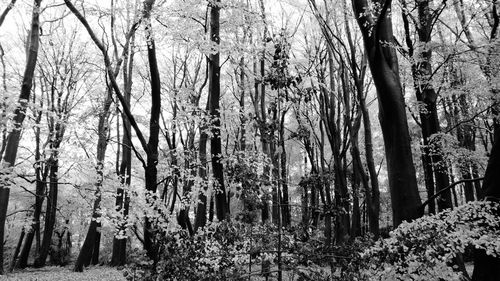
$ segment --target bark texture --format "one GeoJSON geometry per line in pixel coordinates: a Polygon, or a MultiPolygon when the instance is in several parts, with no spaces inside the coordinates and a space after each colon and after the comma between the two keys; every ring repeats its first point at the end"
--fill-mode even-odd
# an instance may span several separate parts
{"type": "Polygon", "coordinates": [[[369,64],[377,92],[379,107],[379,116],[384,140],[393,215],[393,225],[397,227],[403,220],[412,220],[422,215],[419,209],[421,202],[418,189],[412,154],[404,99],[400,80],[398,63],[395,51],[388,42],[393,42],[393,33],[391,17],[388,13],[391,4],[390,0],[383,1],[379,0],[375,1],[383,7],[376,18],[365,12],[369,8],[367,0],[353,0],[353,8],[362,33],[369,64]]]}
{"type": "MultiPolygon", "coordinates": [[[[29,41],[27,60],[22,82],[20,96],[19,94],[18,105],[15,110],[13,120],[14,128],[9,134],[6,141],[7,142],[3,157],[3,165],[9,167],[14,166],[17,155],[18,148],[21,136],[22,124],[25,118],[25,114],[28,102],[29,102],[33,83],[33,77],[37,62],[38,56],[40,32],[40,21],[39,16],[41,11],[40,7],[42,0],[33,0],[33,7],[30,32],[28,36],[28,43],[29,41]]],[[[6,215],[9,201],[10,188],[2,183],[0,187],[0,201],[1,205],[0,214],[0,241],[4,241],[4,235],[6,215]]],[[[0,274],[4,274],[3,264],[4,242],[0,243],[0,274]]]]}

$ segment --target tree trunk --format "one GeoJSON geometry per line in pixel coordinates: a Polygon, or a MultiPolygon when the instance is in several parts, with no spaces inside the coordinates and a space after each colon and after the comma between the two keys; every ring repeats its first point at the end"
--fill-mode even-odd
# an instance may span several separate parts
{"type": "MultiPolygon", "coordinates": [[[[415,63],[411,66],[417,100],[425,105],[425,108],[420,108],[420,116],[422,135],[424,146],[422,159],[428,192],[433,190],[430,185],[432,182],[432,173],[433,171],[435,181],[436,193],[450,185],[447,173],[448,169],[441,154],[441,148],[439,144],[433,144],[429,141],[432,136],[440,131],[440,128],[436,105],[438,96],[430,80],[433,74],[432,65],[432,51],[428,45],[431,41],[432,30],[434,19],[429,6],[430,0],[416,1],[419,25],[417,28],[418,40],[420,45],[424,46],[422,50],[416,54],[415,63]],[[429,148],[429,145],[433,145],[434,149],[429,148]],[[438,149],[436,153],[430,151],[438,149]]],[[[452,207],[451,196],[450,190],[444,193],[438,199],[438,207],[440,211],[452,207]]],[[[410,32],[408,24],[404,24],[406,35],[408,45],[411,45],[410,32]]],[[[408,46],[410,51],[410,55],[413,55],[413,46],[408,46]]],[[[402,16],[406,17],[406,13],[402,16]]]]}
{"type": "MultiPolygon", "coordinates": [[[[22,124],[24,120],[26,107],[30,99],[33,77],[37,61],[39,45],[39,35],[40,26],[39,15],[41,10],[40,5],[42,0],[33,0],[34,5],[32,13],[31,28],[28,40],[29,44],[28,49],[27,61],[22,83],[21,90],[18,101],[19,103],[14,112],[14,116],[13,120],[14,128],[9,134],[7,138],[7,142],[3,157],[3,164],[10,167],[14,166],[17,155],[17,152],[21,136],[22,124]]],[[[3,241],[0,244],[0,275],[4,273],[3,264],[4,242],[4,234],[6,215],[9,199],[10,192],[8,187],[3,184],[0,187],[0,200],[2,208],[5,208],[5,212],[0,212],[0,241],[3,241]]]]}
{"type": "MultiPolygon", "coordinates": [[[[27,267],[30,251],[36,234],[37,235],[36,252],[35,254],[38,255],[39,246],[40,218],[47,184],[46,183],[48,172],[48,168],[41,159],[40,134],[40,126],[35,127],[35,164],[35,174],[36,178],[35,183],[35,202],[33,218],[33,222],[31,227],[26,236],[25,242],[21,251],[17,265],[17,267],[23,269],[27,267]]],[[[38,110],[35,123],[39,126],[43,112],[38,110]]],[[[43,106],[43,97],[39,105],[41,109],[43,106]]]]}
{"type": "MultiPolygon", "coordinates": [[[[131,131],[131,126],[130,122],[126,116],[122,115],[123,124],[122,149],[121,161],[119,171],[119,175],[122,186],[117,189],[117,195],[115,203],[116,209],[122,215],[121,219],[126,220],[128,215],[129,203],[129,197],[123,187],[129,187],[131,182],[131,170],[132,158],[131,154],[132,150],[131,131]]],[[[130,46],[130,52],[126,54],[125,61],[128,61],[123,66],[124,92],[125,104],[130,107],[130,102],[132,87],[133,67],[134,59],[133,61],[134,53],[133,48],[135,40],[135,35],[132,35],[130,46]]],[[[111,264],[113,266],[123,266],[126,262],[126,255],[127,239],[123,237],[118,238],[114,236],[113,241],[111,264]]],[[[126,221],[121,221],[118,231],[122,234],[126,231],[126,221]]]]}
{"type": "MultiPolygon", "coordinates": [[[[361,120],[361,112],[359,112],[357,116],[354,118],[354,122],[345,121],[350,122],[349,127],[351,134],[351,151],[352,159],[353,177],[352,182],[353,206],[353,210],[351,226],[351,238],[353,238],[361,235],[361,213],[359,203],[359,189],[362,183],[365,191],[370,190],[368,183],[368,177],[365,172],[361,159],[359,147],[359,132],[361,120]]],[[[371,196],[368,191],[365,195],[371,196]]]]}
{"type": "MultiPolygon", "coordinates": [[[[208,127],[205,123],[203,126],[200,126],[199,153],[199,158],[200,166],[198,170],[198,175],[204,181],[203,191],[200,191],[198,197],[198,202],[196,211],[195,228],[195,232],[200,228],[205,226],[207,221],[207,194],[206,194],[208,186],[206,186],[207,174],[207,147],[208,135],[206,131],[208,127]]],[[[211,101],[207,100],[206,111],[208,111],[210,102],[211,101]]]]}
{"type": "Polygon", "coordinates": [[[9,4],[6,6],[4,10],[0,16],[0,26],[2,26],[5,19],[8,14],[14,6],[17,1],[18,0],[11,0],[9,4]]]}
{"type": "MultiPolygon", "coordinates": [[[[159,121],[161,109],[161,85],[157,61],[155,43],[151,23],[149,22],[146,28],[148,36],[148,60],[151,78],[151,97],[152,101],[149,128],[150,135],[147,145],[147,160],[145,170],[146,190],[152,194],[155,194],[157,189],[157,173],[158,153],[159,131],[159,121]]],[[[157,246],[154,240],[154,232],[150,221],[146,216],[145,220],[144,235],[144,246],[148,255],[153,261],[157,261],[157,246]]],[[[149,19],[154,0],[147,0],[144,5],[146,14],[145,18],[149,19]]]]}
{"type": "Polygon", "coordinates": [[[373,154],[373,148],[371,126],[371,122],[365,98],[362,93],[358,93],[359,106],[362,113],[364,135],[364,139],[366,159],[370,181],[370,189],[365,189],[365,195],[368,217],[368,221],[370,232],[375,236],[373,237],[378,240],[379,234],[380,193],[379,188],[378,177],[373,154]]]}
{"type": "Polygon", "coordinates": [[[47,203],[45,215],[45,221],[43,237],[41,248],[39,253],[35,260],[34,265],[37,268],[45,266],[46,260],[49,253],[52,241],[52,237],[54,228],[56,221],[57,202],[58,196],[58,160],[57,149],[48,160],[47,164],[49,167],[49,193],[47,199],[47,203]]]}
{"type": "Polygon", "coordinates": [[[276,123],[278,119],[278,110],[277,105],[278,104],[274,103],[270,105],[269,109],[271,117],[270,126],[267,128],[270,146],[270,154],[272,166],[272,179],[271,183],[272,189],[272,199],[271,216],[272,220],[271,220],[274,225],[278,225],[280,220],[279,207],[279,201],[278,196],[280,196],[278,193],[280,183],[279,166],[279,156],[277,152],[277,140],[275,135],[276,127],[276,123]]]}
{"type": "MultiPolygon", "coordinates": [[[[214,179],[216,183],[215,201],[217,218],[220,221],[225,220],[229,214],[229,210],[227,204],[224,179],[222,159],[222,148],[220,127],[221,125],[220,104],[219,106],[220,98],[220,55],[218,51],[210,55],[209,72],[210,113],[212,120],[211,153],[212,171],[214,179]]],[[[212,42],[218,46],[220,43],[219,30],[220,4],[220,0],[216,0],[210,3],[210,38],[212,42]]]]}
{"type": "MultiPolygon", "coordinates": [[[[9,188],[2,188],[4,189],[0,189],[0,218],[4,218],[6,218],[9,194],[10,190],[9,188]]],[[[5,219],[1,221],[0,228],[0,237],[4,237],[5,227],[5,219]]],[[[3,240],[1,240],[2,244],[1,246],[2,251],[0,253],[0,260],[3,261],[3,240]]],[[[1,263],[0,266],[0,274],[4,273],[3,267],[3,263],[1,263]]]]}
{"type": "Polygon", "coordinates": [[[84,267],[88,266],[93,260],[98,258],[98,248],[95,244],[99,245],[100,237],[98,234],[100,230],[100,204],[102,195],[101,193],[103,178],[103,173],[105,154],[108,142],[108,129],[107,131],[108,123],[109,111],[112,101],[112,95],[110,90],[109,90],[101,111],[99,115],[98,128],[97,155],[96,153],[96,170],[98,178],[95,184],[96,191],[95,192],[96,197],[92,212],[92,217],[88,231],[74,267],[74,271],[82,272],[84,267]]]}
{"type": "Polygon", "coordinates": [[[17,245],[14,252],[11,264],[9,270],[11,272],[14,270],[17,260],[21,247],[22,244],[26,233],[24,227],[21,232],[20,237],[18,241],[17,245]]]}
{"type": "Polygon", "coordinates": [[[279,144],[281,155],[280,153],[281,176],[281,190],[282,192],[281,207],[282,223],[283,227],[287,228],[291,226],[291,215],[289,202],[288,181],[287,155],[285,147],[285,137],[284,130],[285,132],[284,124],[286,111],[282,111],[281,118],[279,130],[279,144]]]}
{"type": "MultiPolygon", "coordinates": [[[[498,184],[500,181],[500,136],[497,134],[495,138],[486,169],[483,184],[483,192],[486,200],[494,201],[498,203],[500,199],[500,185],[498,184]]],[[[475,249],[474,254],[474,269],[472,279],[472,281],[497,281],[500,274],[500,257],[495,257],[486,254],[486,251],[481,249],[475,249]]],[[[500,213],[495,215],[500,216],[500,213]]]]}
{"type": "MultiPolygon", "coordinates": [[[[78,272],[82,272],[84,267],[86,267],[93,263],[93,257],[98,256],[98,248],[95,245],[99,245],[97,236],[100,234],[100,221],[99,223],[100,215],[100,200],[101,202],[100,186],[98,189],[96,183],[96,199],[93,206],[92,217],[88,231],[74,267],[74,271],[78,272]],[[97,252],[95,255],[94,252],[97,252]]],[[[102,175],[102,171],[98,172],[100,178],[102,175]]]]}
{"type": "Polygon", "coordinates": [[[392,19],[387,13],[391,4],[390,0],[385,1],[380,15],[375,20],[370,14],[364,13],[368,9],[366,0],[353,0],[353,6],[359,26],[362,31],[369,64],[377,91],[379,107],[379,115],[384,141],[387,162],[389,185],[393,214],[393,225],[397,227],[402,221],[416,219],[422,215],[419,209],[421,202],[418,190],[413,160],[404,100],[400,81],[397,57],[395,51],[388,42],[393,42],[392,19]]]}
{"type": "MultiPolygon", "coordinates": [[[[473,122],[469,122],[461,124],[457,127],[457,139],[461,147],[465,148],[470,151],[476,151],[475,140],[475,127],[473,122]]],[[[465,95],[458,96],[457,110],[460,114],[462,118],[470,118],[469,110],[469,101],[465,95]]],[[[460,165],[460,169],[463,179],[473,179],[473,170],[476,163],[470,163],[470,159],[466,159],[465,161],[461,161],[460,165]]],[[[466,202],[475,201],[475,196],[474,183],[470,182],[466,182],[464,185],[464,189],[465,197],[466,202]]],[[[477,200],[481,199],[478,195],[477,200]]]]}
{"type": "Polygon", "coordinates": [[[240,133],[239,146],[239,150],[243,152],[246,150],[246,126],[247,118],[245,112],[246,85],[245,80],[246,75],[245,72],[245,66],[246,68],[244,56],[240,60],[239,67],[240,71],[239,76],[240,84],[239,89],[240,87],[240,97],[239,101],[240,113],[240,133]]]}

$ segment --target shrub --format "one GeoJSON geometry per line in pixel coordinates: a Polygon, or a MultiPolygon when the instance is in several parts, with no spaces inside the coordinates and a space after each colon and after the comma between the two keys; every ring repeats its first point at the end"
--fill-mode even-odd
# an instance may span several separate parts
{"type": "Polygon", "coordinates": [[[364,264],[369,265],[364,271],[364,275],[370,280],[459,280],[463,277],[455,262],[455,257],[460,253],[464,253],[468,247],[486,250],[488,255],[496,256],[500,255],[500,221],[499,214],[500,208],[498,203],[488,202],[472,202],[452,210],[447,210],[435,215],[422,217],[410,223],[405,222],[392,232],[389,238],[376,242],[374,246],[370,248],[363,253],[364,264]]]}

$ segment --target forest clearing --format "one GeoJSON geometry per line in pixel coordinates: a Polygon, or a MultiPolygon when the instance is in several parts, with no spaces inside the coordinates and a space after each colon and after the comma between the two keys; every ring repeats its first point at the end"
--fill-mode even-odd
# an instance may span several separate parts
{"type": "Polygon", "coordinates": [[[494,0],[100,0],[0,0],[0,224],[0,280],[212,280],[369,281],[373,280],[500,281],[500,2],[494,0]]]}

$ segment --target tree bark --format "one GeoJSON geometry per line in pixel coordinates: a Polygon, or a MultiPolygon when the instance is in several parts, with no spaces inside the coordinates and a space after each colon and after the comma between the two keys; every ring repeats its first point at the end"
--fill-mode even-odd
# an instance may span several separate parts
{"type": "MultiPolygon", "coordinates": [[[[38,255],[39,248],[40,222],[40,218],[42,211],[42,207],[45,196],[46,186],[47,186],[46,181],[48,173],[48,167],[41,159],[41,155],[40,122],[44,111],[38,110],[36,113],[36,117],[35,124],[37,124],[34,130],[35,136],[35,161],[36,165],[34,165],[35,175],[35,202],[32,225],[26,236],[25,242],[21,251],[17,265],[17,267],[23,269],[27,267],[28,263],[29,255],[35,235],[37,236],[36,250],[34,254],[38,255]]],[[[41,97],[39,105],[43,109],[43,97],[41,97]]]]}
{"type": "MultiPolygon", "coordinates": [[[[161,108],[161,85],[159,72],[157,63],[156,50],[152,27],[150,20],[152,7],[155,1],[153,0],[147,0],[144,2],[145,18],[147,21],[146,31],[148,36],[148,61],[151,78],[151,101],[152,99],[149,127],[149,139],[147,145],[147,158],[145,170],[146,188],[147,191],[154,195],[157,189],[157,173],[158,153],[159,131],[160,128],[159,123],[161,108]]],[[[148,255],[153,261],[157,261],[157,255],[158,251],[157,246],[154,240],[154,230],[150,221],[146,216],[145,220],[144,235],[144,246],[148,255]]]]}
{"type": "MultiPolygon", "coordinates": [[[[500,200],[500,185],[498,184],[500,181],[500,136],[497,134],[495,138],[486,169],[483,184],[483,192],[486,200],[493,201],[498,203],[500,200]]],[[[472,277],[472,281],[496,281],[500,275],[500,257],[494,257],[490,255],[487,255],[485,250],[476,249],[474,252],[474,268],[472,277]]],[[[497,212],[496,216],[500,216],[497,212]]]]}
{"type": "MultiPolygon", "coordinates": [[[[207,175],[207,147],[208,135],[206,131],[209,127],[204,123],[200,128],[199,151],[198,149],[200,166],[198,170],[198,174],[201,179],[206,183],[207,175]]],[[[205,226],[207,221],[207,194],[206,194],[208,187],[204,183],[203,190],[204,191],[200,191],[198,197],[198,202],[196,211],[195,228],[195,232],[200,228],[205,226]]],[[[210,101],[208,98],[205,110],[208,111],[209,109],[210,101]]]]}
{"type": "Polygon", "coordinates": [[[11,0],[10,2],[4,10],[0,16],[0,26],[2,26],[6,17],[8,14],[12,9],[17,1],[18,0],[11,0]]]}
{"type": "Polygon", "coordinates": [[[381,3],[383,8],[379,15],[376,19],[364,12],[369,8],[367,0],[353,0],[353,6],[359,26],[362,32],[369,63],[377,93],[379,106],[379,117],[383,135],[387,161],[389,185],[393,214],[393,225],[397,227],[402,221],[416,219],[422,215],[418,209],[421,203],[416,178],[416,174],[413,162],[407,119],[399,74],[397,58],[395,51],[388,42],[393,42],[392,19],[387,13],[391,5],[391,0],[387,0],[381,3]]]}
{"type": "Polygon", "coordinates": [[[37,268],[45,266],[46,261],[51,245],[53,232],[56,221],[57,202],[58,196],[58,168],[59,170],[57,147],[56,147],[52,155],[48,160],[47,164],[49,168],[49,193],[47,199],[47,203],[45,215],[45,220],[43,236],[41,247],[38,255],[35,260],[34,265],[37,268]]]}
{"type": "Polygon", "coordinates": [[[98,253],[99,237],[98,233],[100,230],[100,223],[99,221],[101,216],[100,211],[101,193],[103,178],[103,173],[105,154],[108,142],[107,140],[108,136],[108,122],[109,112],[112,100],[111,90],[108,90],[107,96],[99,115],[98,128],[97,155],[96,153],[96,170],[98,178],[95,184],[96,189],[95,194],[96,198],[94,202],[92,213],[92,217],[88,231],[74,267],[74,271],[81,272],[83,271],[83,267],[89,266],[92,261],[98,258],[98,253]]]}
{"type": "MultiPolygon", "coordinates": [[[[440,132],[440,127],[436,104],[438,96],[431,82],[433,73],[432,64],[432,51],[429,45],[431,40],[434,17],[429,6],[430,0],[416,1],[419,25],[416,27],[419,44],[423,47],[418,53],[414,54],[414,47],[410,35],[407,12],[403,12],[406,41],[409,51],[409,56],[417,56],[414,61],[411,67],[417,101],[422,103],[426,106],[419,109],[424,149],[422,158],[428,195],[433,192],[435,183],[435,190],[438,192],[449,185],[448,170],[447,165],[444,161],[440,151],[441,149],[440,145],[431,143],[431,137],[440,132]],[[428,147],[433,145],[435,149],[428,147]],[[436,150],[438,152],[430,152],[436,150]]],[[[438,198],[438,208],[440,211],[452,207],[451,193],[448,191],[438,198]]],[[[407,5],[404,1],[402,5],[407,5]]]]}
{"type": "MultiPolygon", "coordinates": [[[[122,186],[117,189],[117,196],[115,204],[117,212],[121,212],[121,220],[126,220],[129,212],[129,197],[123,187],[129,187],[131,182],[132,147],[131,134],[131,126],[130,122],[125,115],[122,115],[123,124],[122,149],[121,161],[119,171],[120,182],[122,186]]],[[[130,52],[126,54],[125,60],[126,62],[123,66],[124,92],[125,101],[127,106],[130,107],[130,103],[132,87],[133,67],[134,59],[133,61],[134,54],[133,50],[135,34],[132,34],[131,43],[129,48],[130,52]]],[[[114,237],[113,242],[111,264],[113,266],[123,266],[126,262],[126,253],[127,241],[124,237],[118,238],[114,237]]],[[[126,222],[120,222],[120,227],[117,229],[123,234],[126,230],[126,222]]]]}
{"type": "Polygon", "coordinates": [[[20,237],[19,239],[13,255],[12,261],[9,268],[9,272],[11,272],[14,270],[21,247],[22,244],[26,233],[24,227],[21,232],[20,237]]]}
{"type": "MultiPolygon", "coordinates": [[[[0,218],[6,218],[7,212],[8,201],[10,189],[8,188],[2,188],[4,189],[0,189],[0,218]]],[[[5,227],[5,219],[4,219],[0,225],[0,237],[4,237],[5,227]]],[[[3,248],[3,241],[2,239],[0,255],[0,259],[3,263],[3,255],[4,257],[3,248]]],[[[4,263],[0,264],[0,274],[4,274],[3,264],[4,263]]]]}
{"type": "Polygon", "coordinates": [[[370,189],[365,189],[365,195],[368,217],[368,221],[370,232],[374,235],[374,239],[378,239],[380,233],[379,226],[380,200],[380,195],[378,179],[378,175],[375,164],[373,153],[373,147],[371,126],[371,122],[368,109],[366,103],[366,98],[361,91],[362,87],[357,87],[358,99],[363,121],[364,139],[366,159],[370,181],[370,189]]]}
{"type": "MultiPolygon", "coordinates": [[[[41,11],[40,6],[42,0],[34,0],[34,4],[32,13],[31,28],[28,39],[29,42],[27,60],[20,92],[18,103],[19,103],[14,112],[14,119],[13,117],[14,128],[9,134],[6,141],[7,142],[3,157],[3,164],[9,167],[13,167],[17,156],[17,152],[21,136],[22,124],[25,118],[25,112],[30,98],[33,78],[38,56],[40,29],[40,23],[39,16],[41,11]]],[[[3,262],[4,244],[3,246],[6,216],[6,212],[8,207],[10,188],[4,184],[0,188],[0,200],[2,208],[5,208],[5,212],[0,212],[0,241],[3,241],[0,244],[0,275],[4,273],[3,262]]]]}
{"type": "MultiPolygon", "coordinates": [[[[220,127],[221,125],[220,104],[220,55],[218,50],[210,55],[209,72],[210,111],[210,115],[212,119],[211,140],[211,153],[212,171],[214,179],[216,183],[215,202],[217,219],[221,221],[225,220],[229,214],[229,210],[227,204],[222,160],[222,148],[220,127]]],[[[220,0],[216,0],[210,3],[210,40],[218,47],[220,43],[219,31],[220,5],[220,0]]]]}
{"type": "Polygon", "coordinates": [[[289,202],[288,182],[288,178],[287,155],[285,145],[285,136],[284,132],[285,130],[284,123],[285,119],[286,111],[281,112],[281,117],[279,131],[279,145],[281,153],[280,152],[281,180],[281,192],[282,190],[281,199],[281,206],[282,226],[286,228],[291,227],[291,214],[289,202]]]}

